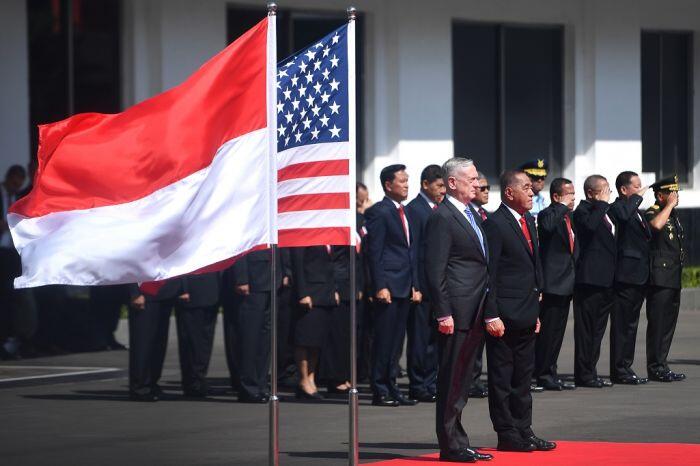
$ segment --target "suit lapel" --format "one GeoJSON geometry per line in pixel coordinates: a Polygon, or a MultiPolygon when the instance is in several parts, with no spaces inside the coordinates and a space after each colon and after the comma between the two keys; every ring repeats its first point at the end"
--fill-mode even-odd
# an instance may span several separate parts
{"type": "Polygon", "coordinates": [[[478,237],[476,233],[471,226],[463,213],[458,210],[450,201],[446,200],[444,202],[452,214],[453,217],[462,227],[475,244],[479,251],[483,254],[486,248],[485,235],[483,231],[481,231],[482,235],[484,239],[484,250],[482,250],[478,237]]]}
{"type": "MultiPolygon", "coordinates": [[[[506,219],[513,229],[520,241],[522,245],[530,256],[535,255],[531,253],[530,248],[524,235],[521,228],[520,224],[514,217],[508,208],[503,203],[499,209],[502,210],[502,214],[506,219]]],[[[533,251],[534,249],[534,239],[533,241],[533,251]]],[[[528,229],[529,227],[529,221],[528,223],[528,229]]],[[[531,233],[531,239],[532,237],[532,231],[531,233]]]]}
{"type": "MultiPolygon", "coordinates": [[[[401,233],[404,240],[404,242],[408,247],[408,244],[402,221],[398,210],[394,204],[392,200],[387,197],[386,196],[383,200],[390,209],[392,213],[392,217],[394,218],[397,225],[401,233]]],[[[412,234],[410,227],[410,222],[408,222],[408,217],[406,217],[407,224],[409,225],[409,234],[412,234]]],[[[404,213],[406,216],[406,211],[404,207],[404,213]]]]}

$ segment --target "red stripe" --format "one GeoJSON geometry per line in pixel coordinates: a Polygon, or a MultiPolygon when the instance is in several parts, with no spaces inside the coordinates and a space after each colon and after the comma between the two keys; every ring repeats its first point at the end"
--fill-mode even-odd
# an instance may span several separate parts
{"type": "Polygon", "coordinates": [[[342,159],[340,160],[318,161],[301,163],[290,165],[278,170],[278,182],[294,179],[315,177],[322,176],[326,176],[349,175],[349,159],[342,159]]]}
{"type": "MultiPolygon", "coordinates": [[[[231,266],[242,257],[252,252],[260,250],[268,249],[269,245],[263,244],[254,247],[236,256],[204,267],[186,275],[197,275],[207,273],[223,271],[231,266]]],[[[168,280],[171,280],[182,277],[175,277],[165,280],[140,283],[139,289],[141,293],[153,296],[157,295],[158,291],[163,287],[168,280]]]]}
{"type": "Polygon", "coordinates": [[[59,122],[40,126],[39,165],[32,192],[13,206],[11,211],[27,217],[41,216],[48,213],[126,203],[146,196],[210,165],[216,152],[225,142],[266,126],[266,63],[267,17],[204,65],[180,85],[117,114],[80,114],[59,122]]]}
{"type": "Polygon", "coordinates": [[[301,211],[337,209],[349,209],[350,205],[350,198],[349,193],[325,193],[321,194],[307,194],[287,196],[278,200],[278,213],[301,211]]]}
{"type": "Polygon", "coordinates": [[[351,245],[350,227],[330,227],[328,228],[303,228],[279,230],[278,235],[278,243],[279,247],[300,247],[322,245],[326,244],[331,245],[351,245]]]}

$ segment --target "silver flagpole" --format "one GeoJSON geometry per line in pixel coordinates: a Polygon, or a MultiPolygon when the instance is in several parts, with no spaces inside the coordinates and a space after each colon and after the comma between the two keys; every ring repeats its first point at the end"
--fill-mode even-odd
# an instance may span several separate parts
{"type": "MultiPolygon", "coordinates": [[[[277,286],[276,277],[277,273],[276,268],[277,244],[272,244],[270,250],[270,258],[271,287],[270,296],[270,325],[271,369],[270,373],[271,381],[271,387],[269,405],[269,443],[268,462],[269,466],[279,466],[279,402],[277,380],[278,369],[277,352],[277,286]]],[[[268,16],[272,17],[276,16],[277,8],[277,4],[272,2],[267,4],[268,12],[268,16]]],[[[270,21],[269,27],[276,27],[276,21],[270,21]]],[[[276,164],[276,159],[270,162],[276,164]]],[[[272,105],[269,101],[267,105],[272,105]]]]}
{"type": "MultiPolygon", "coordinates": [[[[350,349],[351,387],[349,393],[349,466],[355,466],[359,464],[358,400],[357,377],[357,295],[356,272],[356,252],[352,240],[349,249],[350,285],[350,349]]],[[[349,118],[351,152],[353,156],[350,162],[352,177],[351,193],[355,192],[356,173],[355,166],[356,160],[355,115],[355,24],[357,9],[350,6],[347,10],[348,20],[348,64],[349,80],[351,84],[349,88],[349,107],[350,111],[349,118]]],[[[355,203],[351,201],[350,209],[355,208],[355,203]]],[[[356,235],[355,227],[350,235],[356,235]]],[[[354,201],[355,196],[351,194],[351,199],[354,201]]]]}

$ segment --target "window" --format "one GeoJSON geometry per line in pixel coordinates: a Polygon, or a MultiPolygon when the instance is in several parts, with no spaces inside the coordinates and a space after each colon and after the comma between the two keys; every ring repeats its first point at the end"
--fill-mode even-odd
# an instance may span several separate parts
{"type": "Polygon", "coordinates": [[[548,160],[551,172],[560,173],[563,161],[563,32],[561,27],[521,27],[479,23],[454,22],[452,30],[453,80],[453,127],[455,152],[474,158],[480,170],[491,178],[495,178],[504,170],[537,158],[548,160]]]}
{"type": "Polygon", "coordinates": [[[33,133],[33,153],[36,153],[36,125],[61,120],[75,113],[86,112],[97,112],[110,113],[120,111],[121,100],[120,77],[120,0],[104,0],[97,2],[74,0],[27,0],[29,50],[30,100],[30,122],[33,133]]]}
{"type": "Polygon", "coordinates": [[[642,156],[643,171],[656,173],[658,179],[677,174],[681,183],[688,182],[689,160],[692,149],[692,104],[691,100],[692,92],[692,37],[691,33],[673,32],[650,32],[642,32],[641,45],[642,122],[642,156]]]}
{"type": "MultiPolygon", "coordinates": [[[[279,8],[277,14],[277,48],[278,62],[295,52],[306,47],[347,22],[347,16],[345,12],[310,12],[306,10],[302,11],[279,8]]],[[[357,158],[357,173],[362,173],[364,157],[364,129],[362,124],[363,106],[364,58],[364,17],[359,13],[356,25],[356,92],[357,100],[356,104],[357,158]]],[[[266,8],[254,8],[235,5],[229,5],[227,12],[227,38],[230,43],[260,21],[267,13],[266,8]]]]}

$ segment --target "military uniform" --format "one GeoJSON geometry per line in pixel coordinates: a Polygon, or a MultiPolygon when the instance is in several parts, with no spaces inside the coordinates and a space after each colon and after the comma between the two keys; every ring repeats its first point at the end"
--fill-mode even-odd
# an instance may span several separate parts
{"type": "MultiPolygon", "coordinates": [[[[519,168],[527,174],[533,182],[538,178],[545,179],[548,174],[548,165],[546,161],[542,159],[536,159],[523,164],[519,168]]],[[[536,220],[539,213],[551,204],[550,203],[546,196],[540,191],[533,196],[533,204],[532,208],[529,212],[536,220]]]]}
{"type": "MultiPolygon", "coordinates": [[[[669,382],[686,378],[683,374],[673,373],[667,364],[667,360],[679,312],[681,287],[681,274],[684,258],[683,242],[684,232],[674,208],[661,231],[652,228],[652,238],[650,244],[650,263],[651,269],[646,308],[648,324],[646,337],[647,367],[649,379],[669,382]]],[[[655,191],[664,190],[669,192],[678,190],[677,178],[671,177],[659,181],[651,186],[655,191]]],[[[662,207],[658,202],[645,211],[646,220],[651,221],[662,211],[662,207]]]]}

